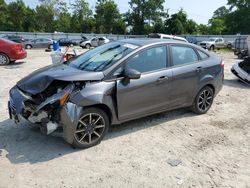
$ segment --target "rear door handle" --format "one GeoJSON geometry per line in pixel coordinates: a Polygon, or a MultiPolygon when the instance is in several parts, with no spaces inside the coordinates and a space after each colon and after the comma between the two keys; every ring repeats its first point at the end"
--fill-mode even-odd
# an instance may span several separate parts
{"type": "Polygon", "coordinates": [[[156,82],[161,82],[169,79],[168,78],[167,76],[162,76],[156,80],[158,81],[156,82]]]}
{"type": "Polygon", "coordinates": [[[202,67],[197,67],[196,72],[200,72],[204,69],[202,67]]]}

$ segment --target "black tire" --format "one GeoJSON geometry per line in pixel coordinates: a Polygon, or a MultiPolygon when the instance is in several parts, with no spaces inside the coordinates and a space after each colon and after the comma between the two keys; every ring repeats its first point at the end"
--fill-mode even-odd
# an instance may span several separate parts
{"type": "Polygon", "coordinates": [[[214,51],[215,50],[215,46],[213,45],[208,49],[214,51]]]}
{"type": "Polygon", "coordinates": [[[243,59],[243,54],[241,53],[238,54],[238,59],[243,59]]]}
{"type": "Polygon", "coordinates": [[[53,49],[53,45],[51,43],[48,47],[48,49],[53,49]]]}
{"type": "Polygon", "coordinates": [[[6,54],[2,53],[0,53],[0,65],[6,65],[10,63],[10,59],[6,54]]]}
{"type": "Polygon", "coordinates": [[[31,49],[32,47],[32,45],[28,44],[24,47],[27,49],[31,49]]]}
{"type": "Polygon", "coordinates": [[[85,47],[86,49],[90,49],[91,47],[91,45],[90,44],[86,44],[85,47]]]}
{"type": "Polygon", "coordinates": [[[197,95],[193,104],[191,108],[192,111],[197,114],[203,114],[207,113],[207,112],[211,107],[213,103],[214,97],[214,92],[212,88],[208,86],[205,86],[205,87],[201,89],[197,95]]]}
{"type": "Polygon", "coordinates": [[[232,49],[232,44],[228,44],[227,47],[228,49],[232,49]]]}
{"type": "Polygon", "coordinates": [[[110,122],[107,113],[102,110],[98,108],[90,107],[92,108],[88,108],[84,109],[80,119],[79,120],[78,124],[75,129],[73,134],[74,138],[73,143],[72,145],[77,148],[84,149],[95,146],[101,142],[107,132],[108,131],[110,122]]]}

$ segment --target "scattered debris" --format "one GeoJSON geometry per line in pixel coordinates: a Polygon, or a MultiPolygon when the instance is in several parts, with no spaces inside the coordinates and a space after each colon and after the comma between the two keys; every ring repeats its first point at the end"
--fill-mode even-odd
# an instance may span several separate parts
{"type": "Polygon", "coordinates": [[[182,161],[178,159],[175,159],[173,160],[170,159],[166,162],[173,167],[176,167],[182,163],[182,161]]]}
{"type": "Polygon", "coordinates": [[[181,177],[175,177],[178,179],[177,183],[178,185],[182,185],[183,183],[183,179],[179,178],[181,177]]]}

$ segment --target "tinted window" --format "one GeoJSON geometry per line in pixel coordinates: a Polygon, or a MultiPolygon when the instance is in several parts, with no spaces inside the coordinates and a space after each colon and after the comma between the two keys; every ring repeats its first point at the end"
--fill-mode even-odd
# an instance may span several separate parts
{"type": "Polygon", "coordinates": [[[197,50],[199,55],[200,55],[201,59],[204,60],[202,59],[207,59],[209,56],[205,53],[199,50],[197,50]]]}
{"type": "Polygon", "coordinates": [[[127,66],[138,71],[142,73],[161,69],[166,68],[167,58],[167,52],[166,47],[156,47],[146,50],[145,50],[142,52],[141,52],[128,61],[127,66]]]}
{"type": "Polygon", "coordinates": [[[174,66],[179,65],[195,62],[199,61],[198,60],[198,57],[196,53],[193,49],[189,47],[179,46],[172,46],[172,50],[173,64],[174,66]]]}

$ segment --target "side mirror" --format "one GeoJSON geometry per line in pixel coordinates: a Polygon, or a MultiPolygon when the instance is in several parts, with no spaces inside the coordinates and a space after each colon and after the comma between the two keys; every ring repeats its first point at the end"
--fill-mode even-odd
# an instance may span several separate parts
{"type": "Polygon", "coordinates": [[[130,79],[139,79],[141,77],[141,73],[138,71],[133,69],[127,68],[124,72],[124,74],[125,78],[130,79]]]}

